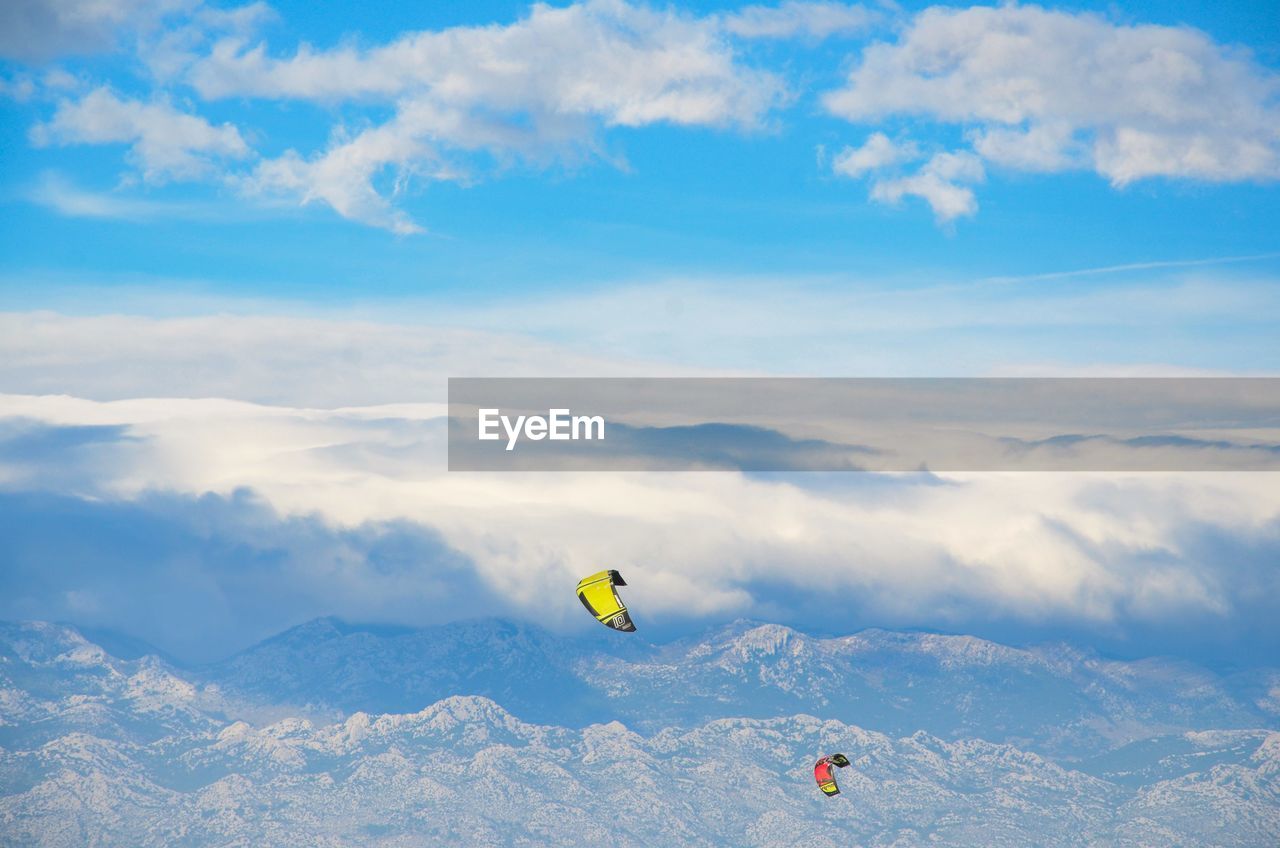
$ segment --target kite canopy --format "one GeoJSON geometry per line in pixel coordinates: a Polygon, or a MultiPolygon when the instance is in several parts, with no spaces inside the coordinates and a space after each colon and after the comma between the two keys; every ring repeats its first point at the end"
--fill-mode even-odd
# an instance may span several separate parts
{"type": "Polygon", "coordinates": [[[823,793],[828,796],[834,796],[840,792],[835,779],[833,766],[841,768],[848,766],[850,762],[845,755],[839,753],[827,756],[818,760],[814,769],[815,780],[823,793]]]}
{"type": "Polygon", "coordinates": [[[627,585],[617,570],[608,570],[599,572],[582,579],[577,586],[577,594],[586,609],[600,622],[613,629],[626,632],[632,632],[636,629],[625,606],[617,594],[615,587],[627,585]]]}

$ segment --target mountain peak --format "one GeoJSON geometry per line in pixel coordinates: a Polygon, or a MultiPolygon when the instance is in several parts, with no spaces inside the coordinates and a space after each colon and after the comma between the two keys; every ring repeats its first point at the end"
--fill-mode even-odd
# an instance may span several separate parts
{"type": "Polygon", "coordinates": [[[757,624],[744,631],[732,641],[732,645],[740,652],[746,654],[776,654],[784,651],[787,647],[797,643],[808,642],[808,637],[785,625],[771,624],[757,624]]]}
{"type": "Polygon", "coordinates": [[[75,652],[95,647],[76,627],[45,621],[20,621],[16,622],[0,622],[0,644],[8,645],[19,659],[25,662],[36,663],[56,662],[75,652]]]}

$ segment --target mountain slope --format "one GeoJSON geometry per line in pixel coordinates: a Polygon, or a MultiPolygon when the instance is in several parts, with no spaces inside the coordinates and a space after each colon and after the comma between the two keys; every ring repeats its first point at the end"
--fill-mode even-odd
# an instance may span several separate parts
{"type": "MultiPolygon", "coordinates": [[[[408,846],[573,846],[604,841],[619,846],[881,846],[1168,845],[1271,846],[1280,843],[1280,734],[1271,729],[1134,730],[1138,739],[1075,763],[1017,745],[963,733],[984,723],[981,711],[1005,686],[1043,714],[1020,725],[1028,729],[1051,717],[1104,709],[1140,722],[1166,693],[1189,692],[1190,702],[1163,711],[1173,718],[1237,720],[1247,708],[1210,674],[1164,664],[1110,664],[1064,648],[1031,653],[967,638],[872,632],[840,640],[816,640],[783,628],[742,624],[674,645],[627,648],[624,657],[531,630],[483,622],[427,631],[377,631],[324,620],[291,631],[215,668],[189,674],[150,656],[132,660],[112,656],[71,628],[39,623],[0,625],[0,842],[16,846],[408,846]],[[608,721],[578,726],[531,722],[485,696],[455,694],[406,712],[290,715],[288,702],[325,689],[328,668],[335,700],[394,697],[397,667],[421,665],[408,691],[415,697],[454,685],[531,687],[576,679],[607,709],[648,710],[642,722],[608,721]],[[947,737],[920,729],[900,734],[788,708],[804,698],[829,709],[851,693],[870,693],[858,704],[902,705],[893,720],[941,719],[916,705],[928,697],[960,698],[968,691],[967,709],[947,737]],[[838,774],[843,794],[825,799],[812,783],[813,760],[838,749],[853,762],[838,774]],[[1067,706],[1057,713],[1030,696],[1049,684],[1067,706]],[[736,708],[778,714],[752,717],[713,715],[736,708]],[[734,701],[747,692],[775,701],[734,701]],[[1133,694],[1153,680],[1166,688],[1133,694]],[[551,670],[528,667],[547,656],[551,670]]],[[[541,709],[554,709],[554,693],[537,689],[541,709]]],[[[988,725],[997,730],[1010,720],[1006,711],[988,725]]]]}
{"type": "Polygon", "coordinates": [[[154,845],[298,844],[359,845],[579,845],[603,840],[618,846],[815,845],[985,845],[1166,844],[1269,845],[1280,839],[1279,734],[1254,733],[1248,760],[1121,793],[1109,782],[1065,768],[1017,748],[975,740],[947,742],[923,733],[897,738],[804,715],[773,719],[721,719],[690,730],[668,730],[647,739],[616,723],[571,730],[524,724],[487,699],[470,696],[449,698],[419,713],[373,717],[359,712],[343,722],[319,727],[293,719],[256,729],[241,722],[185,738],[172,758],[149,757],[146,749],[74,734],[26,755],[39,760],[44,776],[21,791],[0,798],[0,815],[12,844],[53,846],[87,844],[154,845]],[[842,795],[830,800],[816,792],[810,770],[816,751],[843,750],[853,762],[841,775],[842,795]],[[184,790],[175,788],[196,774],[203,776],[184,790]]]}
{"type": "Polygon", "coordinates": [[[608,719],[607,701],[576,674],[570,662],[582,648],[539,628],[500,620],[470,621],[423,629],[358,627],[328,617],[297,626],[228,660],[202,670],[201,678],[247,699],[344,712],[413,712],[452,694],[487,695],[529,720],[579,724],[608,719]]]}

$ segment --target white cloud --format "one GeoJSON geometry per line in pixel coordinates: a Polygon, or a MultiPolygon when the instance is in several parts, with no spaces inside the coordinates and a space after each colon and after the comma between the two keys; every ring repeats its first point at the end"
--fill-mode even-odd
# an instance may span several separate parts
{"type": "Polygon", "coordinates": [[[948,223],[959,217],[972,216],[978,208],[974,192],[965,183],[981,182],[985,175],[980,159],[975,155],[964,152],[935,154],[915,175],[878,181],[873,184],[871,195],[874,200],[897,204],[904,196],[916,196],[926,201],[940,223],[948,223]]]}
{"type": "Polygon", "coordinates": [[[1230,130],[1223,132],[1192,130],[1177,134],[1132,127],[1121,127],[1097,141],[1094,150],[1094,164],[1098,172],[1110,178],[1114,185],[1122,186],[1136,180],[1156,176],[1184,176],[1225,181],[1252,178],[1275,179],[1280,172],[1280,113],[1276,113],[1268,133],[1244,134],[1233,138],[1230,130]]]}
{"type": "Polygon", "coordinates": [[[395,165],[421,174],[431,154],[431,147],[411,133],[398,131],[397,125],[386,125],[359,134],[356,138],[336,145],[315,159],[306,160],[293,151],[277,158],[261,162],[253,174],[241,183],[248,193],[274,194],[297,197],[304,205],[318,201],[326,203],[342,216],[404,235],[424,231],[404,213],[393,208],[389,200],[377,191],[373,184],[374,177],[385,167],[395,165]]]}
{"type": "Polygon", "coordinates": [[[1037,124],[1024,128],[986,127],[973,134],[974,150],[987,160],[1012,169],[1030,172],[1055,172],[1068,169],[1081,160],[1084,149],[1076,139],[1074,130],[1068,123],[1037,124]]]}
{"type": "Polygon", "coordinates": [[[635,126],[657,122],[698,125],[756,124],[780,93],[777,79],[738,64],[729,46],[720,38],[713,21],[611,0],[592,0],[562,8],[536,5],[525,19],[506,26],[464,27],[405,35],[385,46],[367,50],[344,47],[318,53],[304,46],[290,59],[270,59],[263,44],[247,48],[242,40],[226,39],[191,70],[191,83],[206,97],[248,96],[329,101],[359,98],[394,101],[406,96],[432,99],[443,111],[489,109],[498,114],[526,114],[537,121],[577,115],[597,119],[610,126],[635,126]]]}
{"type": "MultiPolygon", "coordinates": [[[[830,113],[861,124],[900,114],[968,127],[976,152],[990,163],[1023,171],[1094,170],[1118,187],[1150,176],[1227,181],[1280,178],[1280,78],[1241,50],[1220,45],[1203,33],[1188,28],[1116,25],[1094,14],[1074,14],[1012,4],[964,9],[934,7],[918,14],[895,42],[868,46],[844,87],[824,96],[830,113]]],[[[973,212],[972,192],[926,170],[916,177],[888,183],[881,194],[918,193],[929,198],[940,218],[973,212]]]]}
{"type": "Polygon", "coordinates": [[[245,215],[242,205],[235,206],[137,197],[121,192],[119,187],[106,191],[88,189],[78,185],[59,172],[47,171],[39,176],[26,194],[26,199],[66,217],[79,218],[92,218],[139,222],[153,221],[159,219],[210,222],[245,221],[245,215]]]}
{"type": "Polygon", "coordinates": [[[248,38],[253,36],[262,25],[276,16],[275,11],[264,2],[253,2],[245,5],[226,8],[216,8],[204,5],[195,5],[190,14],[180,19],[173,25],[153,34],[137,47],[138,59],[143,62],[157,80],[167,83],[177,82],[195,62],[204,56],[215,42],[227,38],[248,38]]]}
{"type": "Polygon", "coordinates": [[[105,86],[91,92],[78,101],[62,100],[51,120],[33,127],[31,138],[37,145],[98,144],[130,144],[130,155],[146,181],[161,181],[171,178],[188,179],[206,176],[215,172],[214,161],[220,158],[244,158],[251,153],[236,127],[228,123],[216,126],[198,116],[183,112],[164,101],[144,102],[119,98],[105,86]]]}
{"type": "Polygon", "coordinates": [[[350,137],[340,134],[327,151],[309,157],[293,152],[263,165],[247,186],[256,190],[289,192],[304,201],[323,200],[345,216],[404,233],[417,228],[375,188],[374,178],[388,169],[400,177],[455,178],[464,167],[453,160],[479,151],[501,160],[523,160],[541,164],[554,159],[602,155],[597,138],[602,129],[664,123],[689,126],[755,127],[784,94],[777,77],[741,64],[713,19],[631,5],[619,0],[591,0],[566,7],[534,6],[527,17],[508,26],[464,27],[405,35],[384,46],[365,50],[347,46],[319,52],[304,46],[289,58],[270,58],[264,45],[249,46],[241,39],[225,39],[190,69],[190,82],[207,98],[241,96],[338,102],[350,100],[393,104],[396,115],[385,123],[350,137]]]}
{"type": "Polygon", "coordinates": [[[812,39],[822,39],[837,35],[849,35],[863,31],[880,18],[879,14],[861,5],[832,2],[804,2],[800,0],[787,0],[777,6],[750,5],[726,15],[720,20],[724,30],[738,37],[761,39],[782,39],[800,37],[812,39]]]}
{"type": "Polygon", "coordinates": [[[838,174],[854,178],[859,177],[870,171],[876,170],[916,158],[918,154],[914,144],[899,144],[889,139],[884,133],[877,132],[869,136],[865,143],[858,148],[846,147],[836,155],[832,163],[833,171],[838,174]]]}

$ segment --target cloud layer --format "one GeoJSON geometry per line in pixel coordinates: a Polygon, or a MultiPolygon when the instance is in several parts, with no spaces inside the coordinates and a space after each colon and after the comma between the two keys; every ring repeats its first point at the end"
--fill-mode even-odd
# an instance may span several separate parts
{"type": "MultiPolygon", "coordinates": [[[[0,388],[16,393],[70,394],[102,400],[154,396],[219,397],[286,405],[330,407],[443,400],[448,376],[682,376],[753,375],[842,376],[1181,376],[1231,373],[1232,362],[1249,362],[1251,373],[1280,373],[1280,353],[1272,343],[1280,293],[1272,275],[1219,272],[1206,260],[1185,268],[1084,269],[1056,278],[897,286],[857,279],[817,280],[784,276],[740,279],[684,279],[460,304],[434,299],[365,306],[366,318],[302,316],[280,304],[220,300],[191,302],[160,289],[116,290],[114,302],[124,311],[177,311],[178,317],[0,312],[0,388]]],[[[12,286],[36,286],[41,280],[15,277],[12,286]]]]}
{"type": "MultiPolygon", "coordinates": [[[[16,498],[13,515],[48,511],[47,533],[8,533],[4,616],[71,617],[99,625],[126,626],[135,606],[117,601],[130,584],[162,586],[169,606],[202,605],[222,634],[251,621],[254,635],[323,611],[364,619],[432,621],[475,606],[450,607],[454,591],[501,598],[502,609],[561,626],[579,625],[581,611],[567,587],[605,562],[628,575],[630,600],[656,627],[750,615],[791,622],[840,612],[849,626],[872,623],[977,630],[1012,626],[1024,635],[1066,627],[1089,628],[1120,641],[1133,631],[1173,632],[1190,620],[1276,642],[1275,626],[1257,612],[1258,599],[1273,596],[1275,575],[1266,565],[1280,549],[1280,497],[1270,475],[973,475],[827,478],[722,474],[451,474],[443,470],[443,427],[433,407],[310,410],[217,401],[139,400],[102,403],[67,398],[8,396],[0,407],[7,450],[0,450],[0,487],[16,498]],[[94,534],[53,530],[66,514],[112,537],[101,546],[84,542],[94,534]],[[401,552],[391,578],[382,572],[385,556],[370,554],[371,539],[401,552]],[[304,600],[264,609],[261,599],[285,592],[286,583],[304,600]],[[76,498],[43,508],[38,498],[76,498]],[[98,578],[112,568],[111,589],[98,578]],[[208,612],[211,597],[226,610],[208,612]]],[[[151,638],[177,643],[178,617],[157,619],[151,638]]]]}

